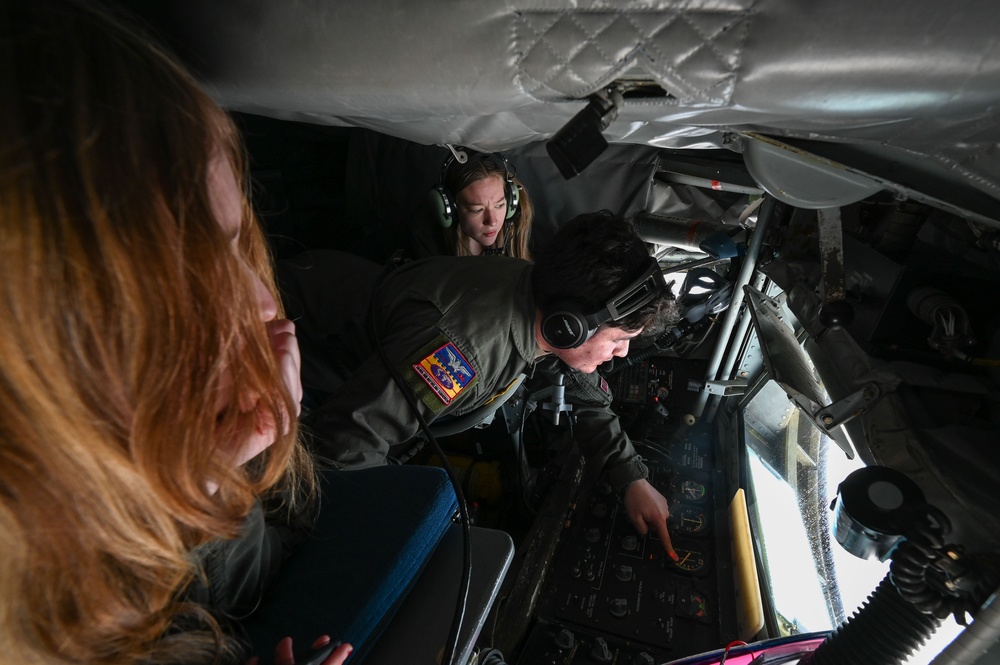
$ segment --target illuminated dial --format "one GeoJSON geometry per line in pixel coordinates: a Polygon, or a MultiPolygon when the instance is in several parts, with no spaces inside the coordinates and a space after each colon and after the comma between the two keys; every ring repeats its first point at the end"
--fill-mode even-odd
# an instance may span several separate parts
{"type": "Polygon", "coordinates": [[[680,592],[677,599],[677,613],[681,616],[707,623],[711,621],[711,615],[705,595],[694,590],[680,592]]]}
{"type": "Polygon", "coordinates": [[[708,531],[709,525],[709,520],[707,516],[703,511],[691,506],[686,506],[679,504],[675,504],[671,507],[669,524],[671,532],[692,535],[702,534],[708,531]]]}
{"type": "Polygon", "coordinates": [[[672,479],[671,485],[674,493],[679,500],[687,502],[704,502],[707,498],[707,488],[704,483],[689,476],[677,476],[672,479]]]}
{"type": "Polygon", "coordinates": [[[707,554],[704,548],[699,544],[689,541],[680,541],[674,544],[674,548],[679,558],[673,564],[676,570],[689,574],[696,575],[702,575],[707,573],[709,563],[707,554]]]}

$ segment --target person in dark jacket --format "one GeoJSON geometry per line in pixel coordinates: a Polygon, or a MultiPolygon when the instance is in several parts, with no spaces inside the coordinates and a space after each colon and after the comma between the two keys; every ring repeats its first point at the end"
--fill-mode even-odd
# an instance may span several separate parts
{"type": "Polygon", "coordinates": [[[362,468],[386,463],[392,447],[410,440],[419,432],[421,420],[436,425],[463,422],[469,427],[488,418],[514,391],[515,387],[543,363],[558,363],[569,377],[566,401],[574,402],[575,440],[593,468],[604,472],[614,488],[622,493],[627,513],[641,534],[653,527],[672,553],[666,523],[669,512],[665,498],[648,483],[646,468],[610,407],[612,395],[596,370],[602,362],[627,355],[630,341],[644,331],[655,332],[677,315],[677,306],[657,264],[630,222],[605,212],[579,216],[563,226],[532,262],[500,256],[427,258],[387,270],[358,257],[334,251],[308,252],[279,266],[279,284],[289,316],[295,321],[303,354],[303,385],[314,398],[305,421],[316,440],[318,452],[342,468],[362,468]]]}

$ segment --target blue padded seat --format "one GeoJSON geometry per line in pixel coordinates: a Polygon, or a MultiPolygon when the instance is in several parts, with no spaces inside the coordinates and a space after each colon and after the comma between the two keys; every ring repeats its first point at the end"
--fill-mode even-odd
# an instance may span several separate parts
{"type": "Polygon", "coordinates": [[[387,466],[361,470],[327,472],[321,479],[322,503],[316,528],[308,539],[288,559],[256,612],[242,623],[261,662],[269,662],[275,645],[283,636],[292,635],[297,649],[325,633],[333,639],[352,643],[355,650],[350,662],[361,662],[406,595],[449,526],[457,508],[456,496],[445,471],[435,467],[407,466],[387,466]]]}

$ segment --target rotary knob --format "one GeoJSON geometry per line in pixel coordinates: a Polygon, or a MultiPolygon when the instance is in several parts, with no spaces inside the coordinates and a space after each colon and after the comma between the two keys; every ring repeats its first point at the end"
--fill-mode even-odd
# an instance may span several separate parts
{"type": "Polygon", "coordinates": [[[598,663],[609,663],[612,659],[612,655],[606,641],[602,638],[598,637],[595,641],[590,653],[592,660],[598,663]]]}
{"type": "Polygon", "coordinates": [[[555,635],[554,640],[556,647],[565,651],[571,650],[575,644],[575,637],[573,633],[567,629],[563,628],[555,635]]]}
{"type": "Polygon", "coordinates": [[[610,613],[614,616],[620,618],[625,616],[628,612],[628,604],[626,598],[615,598],[610,603],[610,613]]]}

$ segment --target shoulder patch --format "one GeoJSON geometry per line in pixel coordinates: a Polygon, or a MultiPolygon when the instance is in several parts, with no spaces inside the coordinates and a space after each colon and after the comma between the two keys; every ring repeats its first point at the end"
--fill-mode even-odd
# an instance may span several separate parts
{"type": "Polygon", "coordinates": [[[603,392],[610,395],[610,389],[609,385],[607,381],[604,377],[600,377],[600,387],[603,392]]]}
{"type": "Polygon", "coordinates": [[[433,342],[422,350],[414,361],[404,368],[403,374],[418,396],[432,412],[438,413],[453,402],[463,390],[473,384],[476,378],[476,372],[464,355],[453,342],[443,336],[438,336],[433,342]]]}

